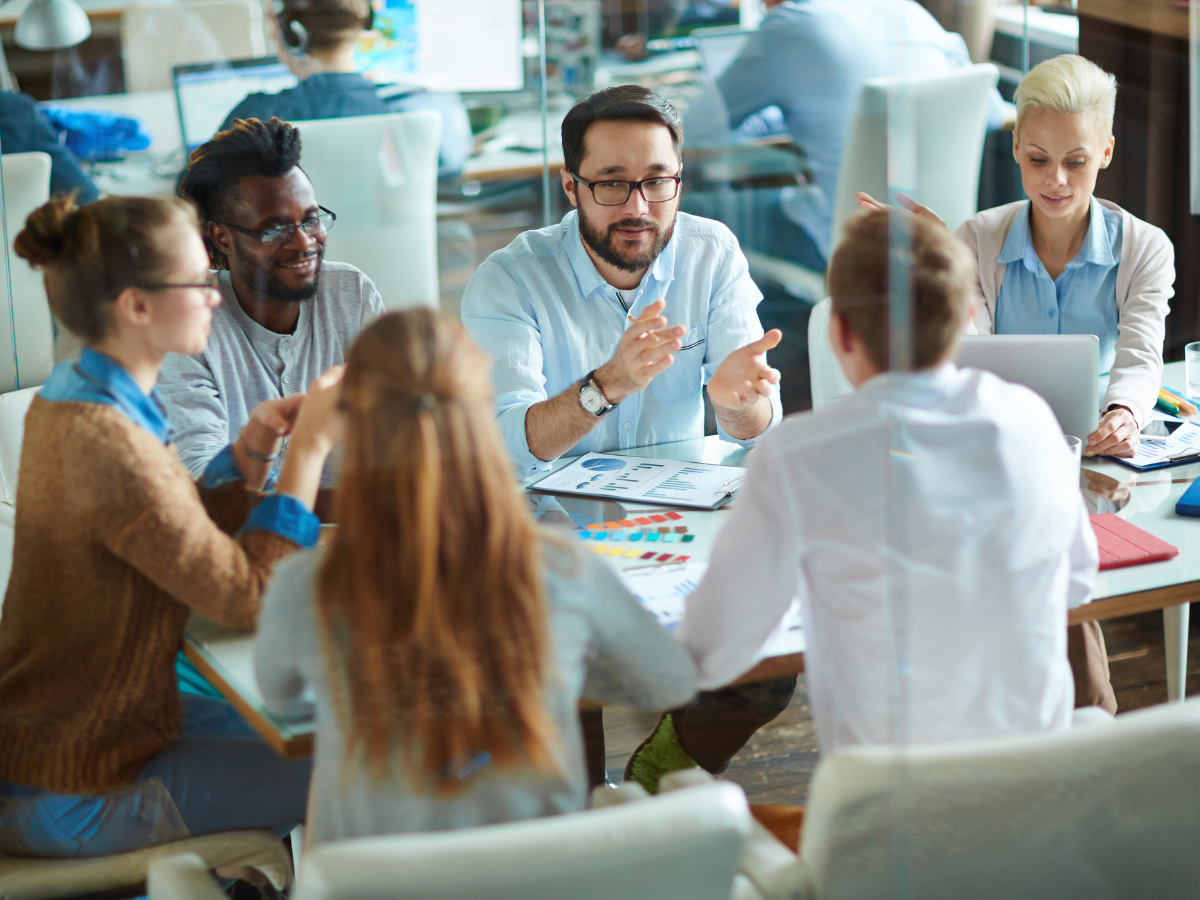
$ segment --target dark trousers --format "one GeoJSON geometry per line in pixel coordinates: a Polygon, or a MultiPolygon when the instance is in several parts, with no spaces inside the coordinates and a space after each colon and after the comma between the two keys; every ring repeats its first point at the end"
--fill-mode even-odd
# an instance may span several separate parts
{"type": "Polygon", "coordinates": [[[691,702],[670,712],[677,737],[683,749],[699,766],[714,775],[723,772],[731,760],[745,745],[756,731],[777,717],[788,705],[794,692],[798,676],[793,675],[764,681],[728,687],[713,691],[700,692],[691,702]]]}

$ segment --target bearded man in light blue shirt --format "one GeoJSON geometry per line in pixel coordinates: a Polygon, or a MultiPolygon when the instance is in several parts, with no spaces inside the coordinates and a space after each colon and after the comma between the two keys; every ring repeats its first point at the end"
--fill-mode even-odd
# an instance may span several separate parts
{"type": "Polygon", "coordinates": [[[550,468],[550,462],[568,452],[608,451],[702,437],[704,424],[703,389],[706,384],[720,434],[747,445],[780,420],[779,373],[768,366],[765,353],[781,339],[778,330],[764,334],[755,309],[761,297],[735,238],[723,224],[678,212],[682,133],[678,113],[666,100],[640,86],[627,85],[603,90],[577,103],[561,126],[566,167],[560,172],[564,189],[574,208],[558,225],[524,233],[477,268],[463,296],[462,318],[471,335],[493,356],[498,421],[510,456],[523,476],[550,468]]]}

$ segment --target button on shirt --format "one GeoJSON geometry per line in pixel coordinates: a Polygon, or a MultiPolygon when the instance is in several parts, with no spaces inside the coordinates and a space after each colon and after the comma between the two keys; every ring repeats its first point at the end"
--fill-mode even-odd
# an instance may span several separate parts
{"type": "Polygon", "coordinates": [[[1078,487],[1077,468],[1050,408],[1034,392],[986,373],[947,365],[927,373],[879,375],[837,403],[785,422],[751,455],[741,492],[677,632],[697,662],[702,689],[726,684],[751,667],[755,654],[796,596],[800,600],[806,640],[805,667],[821,751],[849,744],[926,743],[1068,728],[1073,704],[1073,679],[1066,655],[1066,612],[1089,598],[1098,562],[1096,543],[1078,487]],[[898,707],[894,697],[904,675],[907,700],[898,707]]]}
{"type": "MultiPolygon", "coordinates": [[[[558,394],[610,360],[629,321],[659,299],[666,299],[665,314],[669,325],[682,325],[687,329],[672,365],[654,378],[646,389],[627,398],[606,415],[569,453],[603,452],[702,437],[705,429],[702,389],[728,354],[764,335],[755,309],[762,296],[749,276],[747,263],[730,231],[720,223],[679,212],[672,238],[635,290],[617,291],[600,275],[582,243],[576,211],[572,210],[558,225],[523,233],[507,247],[491,255],[474,274],[461,301],[463,322],[477,342],[493,357],[498,422],[508,451],[522,476],[551,468],[530,452],[524,425],[529,407],[558,394]]],[[[771,393],[772,426],[783,416],[777,389],[771,393]]]]}
{"type": "Polygon", "coordinates": [[[1102,374],[1110,372],[1114,361],[1119,328],[1116,288],[1122,238],[1121,212],[1106,208],[1093,197],[1090,204],[1089,225],[1081,248],[1057,279],[1052,279],[1034,250],[1029,223],[1029,202],[1015,218],[997,262],[1007,264],[996,303],[995,334],[1094,334],[1100,341],[1100,370],[1102,374]]]}

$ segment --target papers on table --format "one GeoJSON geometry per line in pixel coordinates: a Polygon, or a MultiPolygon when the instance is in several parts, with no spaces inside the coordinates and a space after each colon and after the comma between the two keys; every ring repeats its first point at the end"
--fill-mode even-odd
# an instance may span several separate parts
{"type": "Polygon", "coordinates": [[[1132,458],[1124,459],[1117,457],[1110,457],[1115,461],[1136,469],[1142,469],[1191,462],[1200,462],[1200,425],[1186,420],[1161,443],[1143,440],[1139,443],[1136,453],[1132,458]]]}
{"type": "Polygon", "coordinates": [[[596,453],[589,453],[530,486],[528,490],[608,498],[625,503],[637,502],[710,509],[719,505],[736,492],[746,470],[742,468],[655,458],[626,457],[596,453]]]}
{"type": "MultiPolygon", "coordinates": [[[[679,564],[671,564],[630,568],[620,573],[620,578],[626,587],[666,630],[674,631],[684,614],[686,597],[696,589],[708,566],[707,562],[689,562],[679,564]]],[[[768,657],[804,652],[805,645],[798,601],[794,600],[787,612],[773,630],[756,656],[755,661],[768,657]]]]}

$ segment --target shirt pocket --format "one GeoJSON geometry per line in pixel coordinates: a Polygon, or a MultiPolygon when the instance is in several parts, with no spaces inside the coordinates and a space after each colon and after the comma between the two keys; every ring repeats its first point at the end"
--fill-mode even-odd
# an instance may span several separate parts
{"type": "Polygon", "coordinates": [[[702,371],[706,348],[706,335],[704,326],[697,325],[688,330],[683,337],[681,347],[674,355],[674,360],[671,366],[652,380],[650,387],[655,398],[662,403],[675,403],[699,396],[702,385],[702,371]]]}

